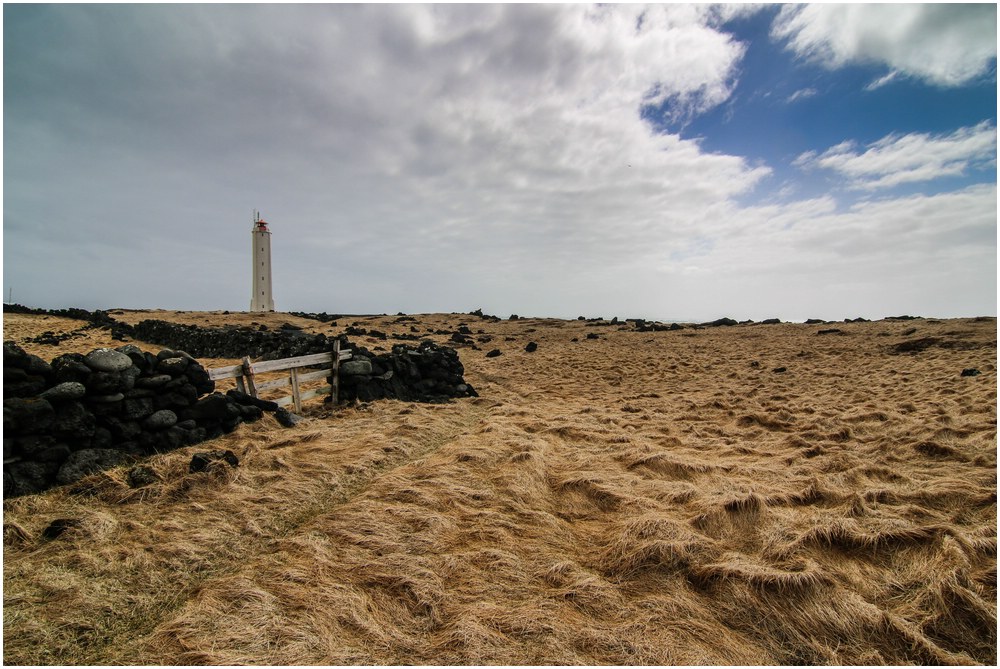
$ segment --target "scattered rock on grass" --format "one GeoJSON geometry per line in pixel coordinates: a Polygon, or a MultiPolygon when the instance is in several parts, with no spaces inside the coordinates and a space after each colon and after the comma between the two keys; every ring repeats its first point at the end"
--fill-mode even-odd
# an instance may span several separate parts
{"type": "Polygon", "coordinates": [[[195,453],[193,456],[189,466],[189,473],[195,473],[203,471],[213,462],[222,461],[227,463],[232,467],[237,467],[239,464],[239,460],[235,454],[230,450],[220,450],[195,453]]]}

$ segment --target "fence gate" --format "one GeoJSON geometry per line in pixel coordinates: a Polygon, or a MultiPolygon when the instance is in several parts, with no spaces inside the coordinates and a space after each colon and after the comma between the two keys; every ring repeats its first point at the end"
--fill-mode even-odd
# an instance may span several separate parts
{"type": "Polygon", "coordinates": [[[339,365],[341,361],[352,359],[351,351],[340,351],[340,339],[335,339],[332,351],[271,361],[251,362],[249,357],[244,357],[241,364],[207,370],[212,380],[234,378],[238,389],[256,398],[263,392],[291,385],[291,395],[272,400],[280,406],[292,404],[296,412],[301,412],[302,402],[311,399],[329,394],[335,406],[339,398],[339,365]],[[316,389],[301,391],[300,384],[325,378],[329,374],[333,383],[316,389]],[[255,375],[271,372],[285,371],[289,372],[288,377],[258,382],[255,375]],[[330,363],[330,368],[299,373],[301,368],[330,363]]]}

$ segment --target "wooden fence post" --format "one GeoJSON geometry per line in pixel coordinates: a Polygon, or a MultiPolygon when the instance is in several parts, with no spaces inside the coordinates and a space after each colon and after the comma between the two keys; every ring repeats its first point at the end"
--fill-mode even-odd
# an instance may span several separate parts
{"type": "Polygon", "coordinates": [[[243,375],[246,380],[247,390],[252,397],[257,398],[258,394],[254,380],[254,375],[251,362],[248,356],[246,356],[242,359],[243,371],[243,375]]]}
{"type": "Polygon", "coordinates": [[[332,360],[331,389],[332,406],[336,407],[339,401],[339,372],[340,350],[340,338],[334,339],[332,360]]]}
{"type": "Polygon", "coordinates": [[[293,405],[297,413],[301,413],[302,410],[301,399],[298,376],[298,368],[293,368],[289,369],[290,375],[290,379],[292,390],[293,405]]]}

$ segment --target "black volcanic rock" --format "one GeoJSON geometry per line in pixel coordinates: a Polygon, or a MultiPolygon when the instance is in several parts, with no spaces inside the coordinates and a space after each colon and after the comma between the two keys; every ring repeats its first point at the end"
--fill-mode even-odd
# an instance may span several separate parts
{"type": "Polygon", "coordinates": [[[210,451],[195,453],[189,465],[189,473],[197,473],[206,470],[212,462],[224,462],[233,467],[239,466],[239,458],[230,450],[223,450],[219,449],[210,451]]]}
{"type": "Polygon", "coordinates": [[[938,338],[929,337],[925,337],[899,343],[891,347],[891,352],[898,353],[916,353],[924,350],[941,342],[938,338]]]}

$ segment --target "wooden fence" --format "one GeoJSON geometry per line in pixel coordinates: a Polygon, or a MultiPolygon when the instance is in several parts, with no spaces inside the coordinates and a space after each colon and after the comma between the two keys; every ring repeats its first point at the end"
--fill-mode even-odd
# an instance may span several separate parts
{"type": "Polygon", "coordinates": [[[334,404],[338,402],[339,390],[339,363],[352,357],[351,351],[340,351],[340,339],[335,339],[332,352],[320,353],[278,360],[263,361],[254,363],[248,357],[244,357],[241,364],[207,370],[212,380],[234,378],[238,389],[256,398],[263,392],[291,385],[291,395],[272,400],[280,406],[292,404],[296,412],[301,412],[302,401],[329,394],[334,404]],[[329,375],[332,380],[332,384],[302,392],[299,385],[324,378],[329,375]],[[287,377],[259,382],[255,380],[256,375],[271,372],[286,371],[290,372],[287,377]],[[299,369],[328,363],[330,368],[300,373],[299,369]]]}

